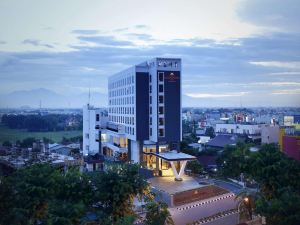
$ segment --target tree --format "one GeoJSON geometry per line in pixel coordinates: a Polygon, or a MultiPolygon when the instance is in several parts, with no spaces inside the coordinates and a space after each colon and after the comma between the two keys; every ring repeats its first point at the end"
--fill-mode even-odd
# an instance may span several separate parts
{"type": "Polygon", "coordinates": [[[146,204],[146,208],[145,225],[170,225],[174,224],[174,223],[168,210],[168,207],[166,203],[160,202],[156,203],[156,202],[151,201],[146,204]]]}
{"type": "Polygon", "coordinates": [[[138,169],[138,165],[134,164],[133,165],[125,164],[119,164],[115,165],[109,165],[107,170],[104,172],[96,172],[89,175],[91,181],[94,188],[93,197],[94,204],[98,204],[100,206],[95,210],[99,211],[104,212],[104,217],[110,217],[110,221],[113,223],[117,221],[121,218],[127,216],[131,216],[135,215],[133,208],[133,203],[134,197],[139,196],[144,196],[149,194],[149,184],[143,177],[139,176],[138,169]]]}
{"type": "Polygon", "coordinates": [[[191,172],[195,174],[199,174],[203,171],[203,167],[202,166],[199,162],[198,160],[191,160],[193,161],[189,161],[187,164],[186,168],[190,170],[191,170],[191,172]]]}
{"type": "Polygon", "coordinates": [[[71,169],[65,172],[58,167],[54,167],[46,163],[41,164],[35,164],[24,168],[17,171],[12,175],[1,180],[0,191],[0,225],[9,224],[79,224],[80,220],[86,212],[86,207],[90,205],[91,187],[86,176],[79,174],[78,169],[71,169]]]}
{"type": "Polygon", "coordinates": [[[244,173],[248,170],[247,165],[248,167],[247,160],[250,154],[249,147],[246,145],[242,143],[237,143],[237,145],[235,146],[226,146],[219,158],[218,156],[217,162],[218,166],[222,169],[220,171],[222,175],[226,177],[237,178],[239,179],[241,173],[244,173]]]}
{"type": "Polygon", "coordinates": [[[4,141],[2,144],[2,146],[8,147],[12,147],[12,143],[9,141],[4,141]]]}
{"type": "Polygon", "coordinates": [[[262,196],[256,203],[257,207],[257,212],[265,216],[268,224],[281,225],[300,225],[300,195],[291,190],[287,189],[283,189],[280,195],[273,199],[269,200],[262,196]]]}
{"type": "Polygon", "coordinates": [[[207,127],[205,131],[205,135],[211,137],[209,138],[214,138],[215,137],[215,133],[213,127],[207,127]]]}

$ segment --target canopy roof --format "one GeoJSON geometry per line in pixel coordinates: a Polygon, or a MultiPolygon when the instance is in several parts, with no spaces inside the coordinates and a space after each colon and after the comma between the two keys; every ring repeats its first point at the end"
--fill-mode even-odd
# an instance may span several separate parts
{"type": "Polygon", "coordinates": [[[177,161],[190,160],[194,160],[197,158],[193,156],[185,153],[174,151],[168,151],[170,152],[153,153],[149,153],[151,154],[158,157],[163,159],[167,161],[177,161]]]}

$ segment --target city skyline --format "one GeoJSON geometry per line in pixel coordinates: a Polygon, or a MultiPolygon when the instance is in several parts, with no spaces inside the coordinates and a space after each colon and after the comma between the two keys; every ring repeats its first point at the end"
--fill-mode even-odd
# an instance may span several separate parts
{"type": "Polygon", "coordinates": [[[85,1],[65,1],[57,5],[51,1],[35,2],[1,1],[0,8],[2,34],[0,38],[0,107],[11,107],[10,93],[18,92],[24,95],[24,91],[37,90],[44,90],[45,98],[33,91],[34,101],[29,103],[30,106],[38,106],[40,99],[45,107],[56,107],[49,96],[68,99],[63,101],[56,101],[63,107],[78,107],[87,102],[87,93],[91,90],[95,99],[96,106],[107,106],[107,78],[111,75],[141,61],[157,56],[162,57],[182,57],[183,72],[182,77],[183,106],[233,106],[300,106],[300,15],[298,14],[300,3],[294,0],[284,1],[275,0],[253,1],[231,1],[221,2],[215,1],[191,1],[187,3],[182,1],[154,1],[142,4],[138,1],[90,1],[88,5],[85,1]],[[78,101],[80,95],[82,100],[78,101]]]}

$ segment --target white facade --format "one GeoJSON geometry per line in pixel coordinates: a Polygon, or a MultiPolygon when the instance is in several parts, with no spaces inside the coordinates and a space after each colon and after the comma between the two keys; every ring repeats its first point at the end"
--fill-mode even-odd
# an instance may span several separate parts
{"type": "Polygon", "coordinates": [[[154,59],[135,65],[127,69],[109,77],[108,84],[109,119],[107,131],[109,141],[105,144],[109,149],[105,154],[111,156],[115,156],[116,154],[125,153],[123,149],[127,148],[130,160],[137,162],[141,162],[143,147],[145,143],[155,146],[159,141],[164,142],[176,140],[178,143],[181,139],[181,79],[180,75],[181,71],[181,59],[154,58],[154,59]],[[178,132],[178,139],[174,138],[175,135],[171,132],[165,132],[172,124],[170,123],[166,124],[166,94],[170,94],[170,81],[177,89],[171,89],[179,95],[173,98],[180,104],[175,107],[172,113],[178,115],[178,125],[175,130],[178,132]],[[126,139],[125,144],[120,146],[119,142],[124,142],[123,139],[126,139]],[[164,89],[161,92],[160,88],[164,89]]]}
{"type": "Polygon", "coordinates": [[[279,126],[277,125],[262,125],[261,136],[261,143],[263,144],[278,143],[279,133],[279,126]]]}
{"type": "Polygon", "coordinates": [[[88,104],[83,108],[83,155],[85,156],[89,155],[93,155],[97,153],[100,153],[100,147],[101,137],[99,137],[99,133],[100,129],[106,127],[106,124],[108,120],[106,116],[104,116],[102,110],[94,108],[88,104]]]}
{"type": "Polygon", "coordinates": [[[218,133],[238,134],[241,134],[248,135],[248,137],[254,139],[261,138],[261,125],[259,124],[229,124],[223,123],[225,124],[216,124],[216,127],[215,132],[218,133]]]}

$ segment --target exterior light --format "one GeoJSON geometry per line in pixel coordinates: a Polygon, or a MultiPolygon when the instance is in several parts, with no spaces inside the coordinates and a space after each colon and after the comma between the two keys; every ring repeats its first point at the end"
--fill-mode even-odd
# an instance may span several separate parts
{"type": "Polygon", "coordinates": [[[249,200],[248,196],[247,198],[246,196],[244,199],[245,202],[248,202],[249,200]]]}

